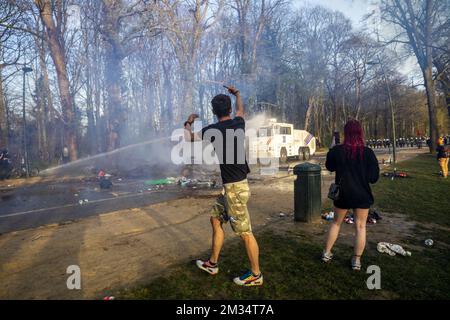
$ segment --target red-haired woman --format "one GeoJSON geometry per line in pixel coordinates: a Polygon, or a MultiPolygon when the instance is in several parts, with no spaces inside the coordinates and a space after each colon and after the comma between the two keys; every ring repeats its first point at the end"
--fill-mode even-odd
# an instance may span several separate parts
{"type": "Polygon", "coordinates": [[[326,168],[332,172],[336,172],[335,183],[340,185],[340,189],[338,199],[334,201],[335,213],[334,220],[330,227],[326,244],[322,257],[323,262],[327,262],[331,261],[333,256],[331,251],[339,234],[340,227],[346,216],[348,210],[353,209],[355,221],[356,234],[354,245],[354,254],[351,260],[351,266],[353,270],[361,270],[361,256],[364,250],[366,242],[366,223],[370,206],[374,203],[374,198],[371,191],[370,184],[377,183],[379,176],[379,170],[378,161],[372,149],[364,146],[364,136],[363,131],[359,122],[355,120],[349,120],[345,126],[344,131],[344,143],[334,147],[328,152],[326,162],[326,168]]]}

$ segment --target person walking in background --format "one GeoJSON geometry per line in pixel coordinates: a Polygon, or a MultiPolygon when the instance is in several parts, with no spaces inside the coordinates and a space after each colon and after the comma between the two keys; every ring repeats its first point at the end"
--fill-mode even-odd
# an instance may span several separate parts
{"type": "Polygon", "coordinates": [[[443,179],[448,177],[449,153],[449,152],[447,147],[445,146],[443,138],[439,138],[438,142],[437,153],[437,159],[439,163],[441,170],[443,179]]]}
{"type": "Polygon", "coordinates": [[[62,158],[63,164],[66,164],[70,162],[69,150],[67,146],[66,145],[63,147],[62,158]]]}
{"type": "Polygon", "coordinates": [[[339,193],[337,197],[334,201],[335,213],[334,220],[331,225],[328,234],[324,251],[322,255],[322,260],[327,263],[333,259],[332,249],[338,237],[341,225],[343,222],[349,209],[353,209],[355,220],[356,235],[354,245],[354,254],[351,260],[351,266],[353,270],[361,270],[361,259],[366,243],[366,223],[370,207],[374,202],[374,198],[370,186],[378,181],[379,177],[379,168],[378,161],[373,150],[364,145],[364,136],[362,128],[359,122],[355,120],[349,120],[345,126],[344,131],[344,140],[343,144],[335,146],[328,152],[326,162],[326,168],[332,172],[336,172],[335,182],[339,187],[339,193]]]}
{"type": "Polygon", "coordinates": [[[340,135],[338,131],[336,131],[333,133],[332,142],[330,148],[334,147],[336,145],[340,144],[340,135]]]}

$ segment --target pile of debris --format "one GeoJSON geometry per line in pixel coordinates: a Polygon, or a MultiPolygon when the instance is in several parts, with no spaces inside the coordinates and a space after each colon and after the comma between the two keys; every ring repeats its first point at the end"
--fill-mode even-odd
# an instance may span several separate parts
{"type": "Polygon", "coordinates": [[[322,219],[329,221],[333,220],[334,218],[335,213],[332,211],[328,212],[326,212],[321,215],[322,219]]]}
{"type": "MultiPolygon", "coordinates": [[[[383,220],[380,214],[375,210],[370,208],[369,213],[367,220],[367,224],[376,224],[379,220],[383,220]]],[[[325,221],[330,221],[334,219],[335,213],[332,211],[328,212],[326,212],[321,215],[322,219],[327,220],[325,221]]],[[[345,217],[344,221],[348,224],[354,224],[355,219],[353,214],[350,214],[345,217]]]]}
{"type": "Polygon", "coordinates": [[[111,175],[106,173],[106,171],[102,169],[98,172],[97,178],[99,182],[100,189],[111,189],[113,185],[111,181],[111,175]]]}
{"type": "Polygon", "coordinates": [[[382,175],[385,177],[390,178],[393,180],[395,178],[409,178],[409,176],[408,174],[404,172],[399,172],[396,171],[392,172],[386,172],[382,175]]]}
{"type": "Polygon", "coordinates": [[[163,179],[149,180],[144,182],[145,186],[149,187],[149,190],[154,189],[158,190],[163,188],[169,185],[175,185],[180,186],[183,188],[190,188],[194,189],[201,188],[214,188],[217,186],[217,182],[214,180],[205,180],[188,178],[183,176],[179,178],[169,177],[163,179]]]}
{"type": "Polygon", "coordinates": [[[381,253],[386,253],[391,256],[399,255],[406,256],[411,256],[411,252],[410,251],[406,251],[402,246],[385,242],[381,242],[377,244],[377,251],[381,253]]]}
{"type": "MultiPolygon", "coordinates": [[[[378,223],[382,218],[378,212],[376,210],[370,209],[369,212],[367,219],[367,224],[373,225],[374,224],[378,223]]],[[[350,214],[352,215],[347,215],[345,219],[343,220],[348,224],[354,224],[355,221],[354,214],[350,214]]]]}
{"type": "Polygon", "coordinates": [[[182,178],[178,180],[178,184],[182,187],[189,187],[194,189],[199,188],[213,188],[217,186],[217,182],[214,180],[207,180],[191,179],[184,177],[182,177],[182,178]]]}

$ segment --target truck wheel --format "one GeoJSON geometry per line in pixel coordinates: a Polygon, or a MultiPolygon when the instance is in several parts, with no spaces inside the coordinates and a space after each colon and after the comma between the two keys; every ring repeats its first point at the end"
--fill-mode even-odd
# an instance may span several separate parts
{"type": "Polygon", "coordinates": [[[298,150],[298,154],[297,158],[298,160],[302,160],[303,158],[303,149],[301,146],[298,150]]]}
{"type": "Polygon", "coordinates": [[[287,150],[284,148],[282,148],[280,152],[280,162],[283,164],[287,163],[287,150]]]}
{"type": "Polygon", "coordinates": [[[303,151],[303,159],[305,160],[309,160],[310,158],[310,151],[308,147],[306,148],[304,148],[303,151]]]}

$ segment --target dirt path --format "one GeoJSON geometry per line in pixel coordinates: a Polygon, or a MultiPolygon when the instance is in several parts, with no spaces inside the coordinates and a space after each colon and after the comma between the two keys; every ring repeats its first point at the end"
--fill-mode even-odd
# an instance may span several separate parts
{"type": "MultiPolygon", "coordinates": [[[[193,198],[186,198],[135,209],[113,212],[62,225],[49,225],[44,227],[5,234],[0,236],[0,298],[37,299],[47,299],[98,298],[110,289],[123,288],[131,284],[137,284],[159,274],[167,267],[181,260],[198,258],[199,253],[205,252],[209,247],[210,239],[209,210],[215,195],[209,191],[193,198]],[[69,291],[66,286],[66,268],[70,265],[80,265],[82,276],[82,290],[69,291]]],[[[292,211],[292,177],[279,180],[270,189],[262,185],[252,185],[253,197],[250,206],[254,227],[259,228],[270,222],[268,218],[279,219],[278,213],[292,211]],[[275,201],[283,204],[276,208],[272,208],[275,201]]],[[[228,225],[226,228],[228,239],[236,239],[228,225]]]]}
{"type": "MultiPolygon", "coordinates": [[[[111,290],[145,283],[179,261],[197,258],[208,251],[210,244],[209,210],[216,194],[216,191],[200,191],[195,197],[184,198],[133,209],[110,212],[72,222],[52,225],[0,235],[0,299],[84,299],[101,298],[111,290]],[[68,290],[66,286],[67,275],[66,270],[69,265],[77,265],[81,267],[82,280],[82,290],[68,290]]],[[[252,197],[249,204],[254,230],[272,226],[281,232],[294,228],[301,228],[322,240],[327,224],[321,221],[314,224],[300,224],[292,222],[293,202],[293,186],[294,176],[283,173],[278,178],[269,180],[256,177],[251,182],[252,197]],[[280,218],[279,212],[288,214],[285,218],[280,218]]],[[[413,228],[413,224],[407,224],[399,217],[393,215],[388,218],[389,224],[376,226],[374,239],[385,238],[384,234],[396,235],[396,226],[405,229],[413,228]]],[[[328,174],[323,175],[322,196],[325,197],[328,186],[333,177],[328,174]]],[[[227,241],[236,239],[228,225],[226,231],[227,241]]],[[[344,229],[344,238],[350,238],[353,229],[349,226],[344,229]]]]}

